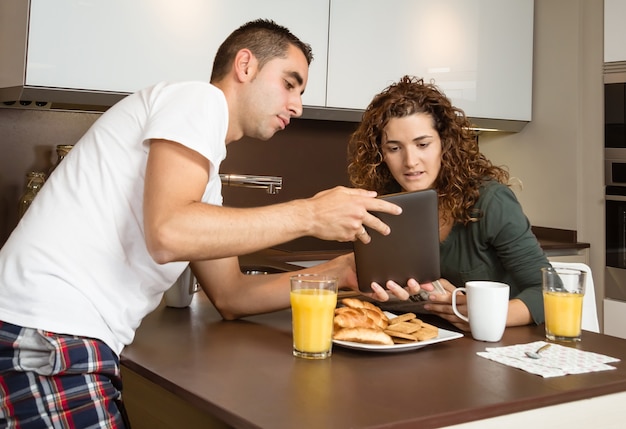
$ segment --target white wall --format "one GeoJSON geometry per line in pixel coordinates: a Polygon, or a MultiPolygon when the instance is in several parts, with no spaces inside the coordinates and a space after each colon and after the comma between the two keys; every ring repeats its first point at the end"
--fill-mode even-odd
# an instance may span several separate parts
{"type": "Polygon", "coordinates": [[[596,285],[596,296],[604,297],[604,273],[605,259],[603,153],[604,128],[603,121],[603,0],[537,0],[535,4],[533,87],[533,120],[518,134],[484,133],[480,136],[481,149],[495,164],[508,166],[512,176],[518,177],[523,183],[523,190],[514,189],[532,225],[577,230],[579,241],[590,242],[590,262],[596,285]]]}

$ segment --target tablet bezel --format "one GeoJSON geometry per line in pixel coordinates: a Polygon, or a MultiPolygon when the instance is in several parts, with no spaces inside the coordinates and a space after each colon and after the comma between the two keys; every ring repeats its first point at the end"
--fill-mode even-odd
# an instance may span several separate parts
{"type": "Polygon", "coordinates": [[[440,279],[440,261],[438,199],[436,191],[432,189],[391,194],[378,197],[402,206],[403,211],[399,216],[378,212],[373,214],[391,227],[391,233],[386,236],[365,227],[372,240],[367,245],[357,240],[353,244],[359,290],[367,293],[372,292],[371,283],[376,282],[383,287],[389,279],[405,287],[408,279],[413,278],[420,283],[427,283],[440,279]]]}

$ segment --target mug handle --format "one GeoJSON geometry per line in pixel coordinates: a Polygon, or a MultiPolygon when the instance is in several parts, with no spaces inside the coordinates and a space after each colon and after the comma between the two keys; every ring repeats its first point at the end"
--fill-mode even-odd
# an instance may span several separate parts
{"type": "Polygon", "coordinates": [[[452,308],[454,312],[458,317],[467,322],[469,322],[469,318],[463,315],[457,310],[456,305],[456,296],[457,292],[465,292],[467,288],[461,287],[463,288],[456,288],[452,293],[452,308]]]}
{"type": "Polygon", "coordinates": [[[197,293],[201,288],[201,287],[199,283],[193,274],[192,274],[190,279],[188,293],[191,295],[197,293]]]}

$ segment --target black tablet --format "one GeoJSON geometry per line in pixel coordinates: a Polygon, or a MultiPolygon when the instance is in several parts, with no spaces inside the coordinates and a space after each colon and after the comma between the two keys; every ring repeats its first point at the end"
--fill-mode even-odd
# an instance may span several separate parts
{"type": "Polygon", "coordinates": [[[420,283],[432,282],[440,278],[439,224],[438,215],[438,198],[435,190],[428,190],[391,194],[379,197],[399,205],[403,210],[400,216],[377,212],[373,214],[391,227],[391,233],[385,236],[366,227],[372,241],[366,245],[358,240],[354,242],[354,250],[359,289],[363,292],[371,292],[371,283],[376,282],[384,287],[388,280],[392,280],[402,286],[406,286],[408,280],[413,277],[420,283]]]}

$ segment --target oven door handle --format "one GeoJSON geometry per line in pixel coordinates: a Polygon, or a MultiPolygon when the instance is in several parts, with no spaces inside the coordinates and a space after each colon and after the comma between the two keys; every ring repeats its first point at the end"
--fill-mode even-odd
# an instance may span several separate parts
{"type": "Polygon", "coordinates": [[[608,201],[613,201],[626,202],[626,196],[616,195],[605,195],[605,200],[608,201]]]}

